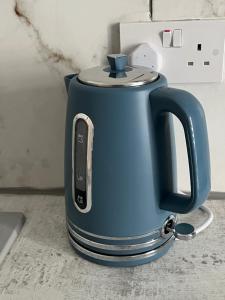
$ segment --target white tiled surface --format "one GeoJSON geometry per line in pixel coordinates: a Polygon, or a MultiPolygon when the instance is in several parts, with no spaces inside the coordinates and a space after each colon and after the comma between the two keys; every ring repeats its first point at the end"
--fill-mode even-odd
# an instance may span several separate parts
{"type": "Polygon", "coordinates": [[[64,202],[63,197],[45,196],[8,196],[0,195],[0,211],[23,211],[27,220],[20,236],[0,268],[0,299],[21,300],[64,299],[68,300],[77,299],[118,300],[122,299],[137,300],[153,299],[158,300],[178,300],[182,299],[191,300],[225,299],[225,255],[224,248],[225,238],[224,234],[225,228],[225,200],[208,201],[207,205],[214,211],[215,219],[211,226],[192,241],[186,242],[176,242],[173,248],[163,257],[153,263],[133,268],[112,268],[96,265],[81,258],[73,251],[68,242],[65,227],[64,202]]]}
{"type": "MultiPolygon", "coordinates": [[[[134,21],[149,21],[149,0],[107,0],[85,0],[69,0],[65,2],[54,0],[2,0],[0,6],[0,74],[0,187],[13,187],[24,186],[41,188],[58,187],[63,185],[63,160],[66,95],[63,80],[65,74],[103,63],[108,52],[119,52],[119,35],[118,22],[134,21]]],[[[192,85],[178,86],[188,90],[198,97],[205,108],[208,124],[212,166],[212,190],[225,191],[225,183],[223,179],[225,175],[225,144],[223,135],[225,108],[225,83],[213,85],[192,85]]],[[[189,0],[153,0],[153,19],[170,19],[225,16],[224,9],[225,1],[189,0]]],[[[184,171],[184,161],[187,159],[181,131],[178,135],[178,165],[180,169],[179,181],[182,188],[186,188],[188,179],[188,172],[184,171]]]]}
{"type": "Polygon", "coordinates": [[[63,160],[66,99],[63,77],[66,74],[78,71],[82,68],[90,67],[103,63],[108,52],[119,51],[119,29],[118,22],[123,21],[142,21],[149,20],[149,0],[122,1],[118,0],[109,1],[101,0],[94,1],[72,0],[65,1],[49,0],[16,0],[2,0],[0,4],[0,129],[0,187],[10,187],[25,186],[45,188],[63,186],[63,160]]]}
{"type": "MultiPolygon", "coordinates": [[[[225,140],[221,134],[225,125],[225,78],[222,83],[214,84],[183,84],[175,85],[173,87],[185,89],[194,94],[199,99],[203,106],[205,111],[208,128],[210,148],[212,182],[212,190],[217,191],[225,191],[225,156],[222,154],[225,153],[225,140]]],[[[165,20],[171,20],[219,18],[225,18],[225,1],[217,0],[152,0],[152,17],[154,21],[165,20]]],[[[183,130],[177,126],[178,130],[177,136],[178,148],[177,154],[178,156],[178,169],[179,173],[178,180],[180,183],[180,188],[185,188],[189,180],[189,175],[187,166],[187,162],[185,144],[183,137],[183,130]]],[[[225,27],[224,29],[224,39],[225,37],[225,27]]]]}
{"type": "Polygon", "coordinates": [[[152,0],[152,5],[153,11],[152,15],[154,20],[174,20],[187,19],[216,18],[220,17],[221,18],[225,18],[225,1],[221,0],[163,0],[152,0]]]}

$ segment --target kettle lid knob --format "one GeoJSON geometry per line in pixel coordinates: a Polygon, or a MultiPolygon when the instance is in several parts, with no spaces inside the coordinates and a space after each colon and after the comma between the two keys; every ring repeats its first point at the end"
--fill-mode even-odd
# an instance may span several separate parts
{"type": "Polygon", "coordinates": [[[107,56],[108,62],[110,66],[112,72],[121,72],[125,71],[125,68],[128,64],[128,56],[124,54],[111,54],[107,56]]]}

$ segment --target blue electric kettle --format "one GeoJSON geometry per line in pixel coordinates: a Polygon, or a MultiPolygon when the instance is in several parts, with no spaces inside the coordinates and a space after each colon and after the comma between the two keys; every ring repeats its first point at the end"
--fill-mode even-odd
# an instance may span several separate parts
{"type": "Polygon", "coordinates": [[[206,123],[203,108],[194,96],[185,91],[167,87],[167,82],[164,76],[146,68],[128,66],[127,56],[122,54],[108,56],[109,66],[91,68],[76,74],[65,76],[65,82],[68,94],[65,142],[65,191],[68,234],[71,244],[81,256],[98,263],[113,266],[131,266],[146,263],[156,259],[165,254],[176,239],[191,239],[212,221],[212,213],[202,205],[207,198],[210,188],[210,168],[209,149],[206,123]],[[176,161],[174,135],[171,114],[175,115],[183,125],[186,141],[189,162],[191,189],[191,195],[178,194],[176,179],[176,161]],[[198,229],[189,224],[177,222],[176,213],[186,213],[199,208],[208,214],[208,219],[198,229]]]}

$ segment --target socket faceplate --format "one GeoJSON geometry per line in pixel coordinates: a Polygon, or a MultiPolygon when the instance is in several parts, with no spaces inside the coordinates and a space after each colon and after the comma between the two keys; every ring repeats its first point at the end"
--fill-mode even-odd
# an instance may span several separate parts
{"type": "Polygon", "coordinates": [[[130,53],[138,44],[147,43],[155,49],[162,56],[162,66],[160,72],[164,74],[170,83],[212,82],[221,82],[223,78],[224,46],[225,36],[225,20],[189,20],[185,21],[154,22],[144,23],[124,23],[120,24],[120,36],[121,52],[130,53]],[[171,30],[172,36],[170,47],[163,47],[163,32],[171,30]],[[179,36],[173,42],[174,33],[180,33],[176,30],[181,30],[181,41],[182,47],[174,47],[175,43],[179,45],[179,36]]]}

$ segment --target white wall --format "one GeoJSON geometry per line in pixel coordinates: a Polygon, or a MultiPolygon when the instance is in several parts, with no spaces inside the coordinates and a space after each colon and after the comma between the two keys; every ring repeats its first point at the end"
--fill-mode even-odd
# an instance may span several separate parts
{"type": "MultiPolygon", "coordinates": [[[[119,52],[119,22],[134,21],[149,21],[149,0],[69,0],[65,1],[49,0],[1,0],[0,5],[0,148],[0,187],[13,187],[24,186],[44,188],[63,186],[63,164],[64,130],[66,102],[66,94],[63,81],[63,76],[68,73],[103,63],[108,52],[119,52]]],[[[213,184],[213,190],[225,191],[225,137],[223,133],[225,109],[225,83],[209,85],[186,85],[182,87],[197,95],[205,109],[207,117],[211,149],[213,184]]],[[[154,20],[208,17],[225,17],[224,1],[166,0],[154,0],[152,4],[153,10],[152,14],[154,20]]],[[[180,170],[180,186],[185,188],[188,175],[183,170],[185,158],[185,150],[182,144],[182,134],[178,132],[178,155],[180,170]]]]}
{"type": "Polygon", "coordinates": [[[133,1],[125,0],[91,0],[87,1],[81,0],[71,0],[63,1],[51,0],[25,1],[3,0],[0,3],[0,138],[0,187],[13,187],[24,186],[45,188],[63,186],[63,161],[66,96],[63,79],[63,75],[91,66],[102,64],[108,52],[119,51],[119,29],[118,22],[123,21],[149,21],[149,5],[148,0],[137,0],[133,1]]]}
{"type": "Polygon", "coordinates": [[[153,12],[152,14],[153,20],[174,20],[191,19],[223,18],[225,17],[225,1],[223,0],[165,0],[152,0],[152,6],[153,12]]]}
{"type": "MultiPolygon", "coordinates": [[[[203,106],[206,114],[209,136],[211,163],[212,185],[212,190],[217,191],[225,191],[225,134],[224,130],[225,126],[225,80],[223,83],[213,84],[179,84],[173,86],[176,87],[185,89],[194,94],[199,99],[203,106]]],[[[215,0],[153,0],[152,5],[153,10],[152,17],[154,21],[167,20],[178,20],[195,18],[199,19],[204,18],[225,18],[225,1],[215,0]]],[[[176,122],[178,150],[177,148],[178,164],[178,175],[179,186],[184,189],[187,188],[189,181],[189,176],[187,164],[186,148],[183,136],[183,130],[181,130],[181,126],[176,122]]],[[[224,29],[224,37],[225,35],[225,27],[224,29]]]]}

